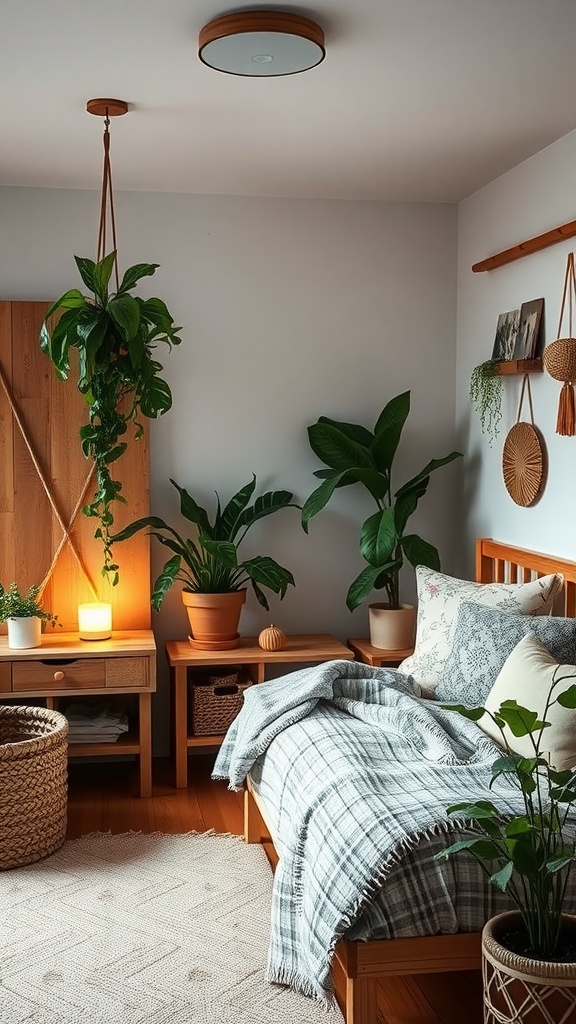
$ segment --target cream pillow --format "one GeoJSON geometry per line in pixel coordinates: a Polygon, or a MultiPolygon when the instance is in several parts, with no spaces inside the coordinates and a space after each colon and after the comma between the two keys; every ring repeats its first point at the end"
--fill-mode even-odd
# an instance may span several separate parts
{"type": "MultiPolygon", "coordinates": [[[[517,645],[506,660],[484,704],[486,711],[496,713],[504,700],[516,700],[518,704],[538,714],[542,718],[552,683],[554,672],[558,669],[557,678],[565,678],[566,682],[555,687],[553,697],[557,696],[576,682],[576,665],[559,664],[533,633],[528,633],[517,645]]],[[[560,771],[576,766],[576,709],[569,709],[555,704],[547,711],[547,720],[552,724],[543,731],[542,754],[554,768],[560,771]]],[[[509,749],[524,756],[533,756],[534,749],[529,736],[515,737],[506,726],[504,732],[509,749]]],[[[488,715],[484,715],[478,723],[484,732],[502,746],[503,738],[500,730],[488,715]]]]}
{"type": "Polygon", "coordinates": [[[416,572],[418,603],[416,639],[414,653],[400,664],[399,671],[413,676],[426,694],[432,694],[444,671],[445,663],[450,655],[458,611],[462,601],[491,606],[510,613],[534,615],[549,614],[563,583],[563,577],[558,574],[551,574],[530,582],[519,584],[489,583],[478,583],[454,578],[419,565],[416,572]]]}

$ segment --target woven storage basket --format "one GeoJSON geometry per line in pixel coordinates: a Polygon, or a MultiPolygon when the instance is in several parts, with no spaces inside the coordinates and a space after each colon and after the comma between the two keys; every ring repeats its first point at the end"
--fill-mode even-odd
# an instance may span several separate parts
{"type": "Polygon", "coordinates": [[[28,864],[47,856],[61,847],[65,841],[67,818],[67,745],[68,723],[63,715],[55,711],[37,707],[11,706],[0,706],[0,870],[28,864]]]}
{"type": "Polygon", "coordinates": [[[213,673],[206,679],[202,680],[197,676],[189,679],[191,719],[190,723],[192,732],[196,736],[224,734],[242,707],[244,691],[252,684],[249,682],[239,682],[239,672],[230,673],[226,675],[218,676],[213,673]]]}

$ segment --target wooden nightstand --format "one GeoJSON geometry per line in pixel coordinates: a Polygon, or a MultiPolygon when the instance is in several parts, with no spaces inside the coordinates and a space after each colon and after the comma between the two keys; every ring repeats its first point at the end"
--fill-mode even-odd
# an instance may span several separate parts
{"type": "Polygon", "coordinates": [[[348,639],[347,644],[354,653],[356,659],[371,666],[378,667],[385,666],[396,667],[406,658],[413,654],[414,649],[413,647],[401,650],[389,650],[373,647],[367,639],[348,639]]]}
{"type": "Polygon", "coordinates": [[[280,651],[264,651],[258,644],[256,637],[241,637],[239,647],[225,651],[205,651],[194,649],[188,641],[167,641],[166,648],[173,686],[173,698],[172,717],[176,771],[176,788],[187,787],[188,771],[188,750],[192,748],[219,746],[223,735],[195,736],[188,732],[188,684],[189,670],[205,669],[216,666],[237,665],[242,667],[244,675],[254,683],[261,683],[265,681],[266,666],[273,664],[300,664],[316,663],[334,660],[353,660],[354,656],[352,651],[329,634],[305,634],[288,636],[286,646],[280,651]]]}
{"type": "Polygon", "coordinates": [[[139,758],[139,792],[142,797],[151,797],[151,694],[156,688],[156,648],[152,630],[117,631],[110,639],[102,641],[81,641],[76,633],[66,633],[55,630],[43,634],[41,647],[24,650],[8,648],[6,637],[0,637],[0,700],[16,699],[26,703],[42,698],[46,706],[57,710],[63,698],[98,695],[113,699],[119,694],[136,694],[138,702],[138,721],[114,743],[95,742],[69,745],[68,756],[81,757],[135,755],[139,758]]]}

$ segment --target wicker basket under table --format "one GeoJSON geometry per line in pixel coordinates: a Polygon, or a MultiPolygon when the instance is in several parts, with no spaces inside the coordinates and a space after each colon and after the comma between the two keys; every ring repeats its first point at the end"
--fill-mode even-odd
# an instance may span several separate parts
{"type": "Polygon", "coordinates": [[[67,746],[68,722],[61,713],[46,708],[0,705],[0,870],[7,869],[29,864],[49,855],[61,847],[65,840],[67,820],[67,746]]]}
{"type": "Polygon", "coordinates": [[[242,707],[244,690],[251,685],[251,681],[240,681],[239,672],[234,671],[223,675],[215,674],[202,678],[191,674],[189,678],[190,708],[190,723],[193,736],[224,735],[242,707]]]}

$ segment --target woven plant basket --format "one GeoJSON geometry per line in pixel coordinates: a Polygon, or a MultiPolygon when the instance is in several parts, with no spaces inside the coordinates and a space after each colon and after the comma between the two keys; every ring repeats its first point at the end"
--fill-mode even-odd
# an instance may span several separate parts
{"type": "Polygon", "coordinates": [[[45,708],[17,706],[0,706],[0,869],[7,869],[35,862],[59,849],[65,841],[67,818],[67,746],[68,722],[62,714],[45,708]]]}
{"type": "MultiPolygon", "coordinates": [[[[485,925],[482,935],[482,958],[484,1017],[485,1024],[576,1024],[576,963],[555,963],[532,959],[512,952],[502,945],[499,940],[506,930],[519,924],[520,916],[516,910],[495,916],[485,925]]],[[[566,931],[576,932],[576,918],[566,915],[566,931]]]]}

